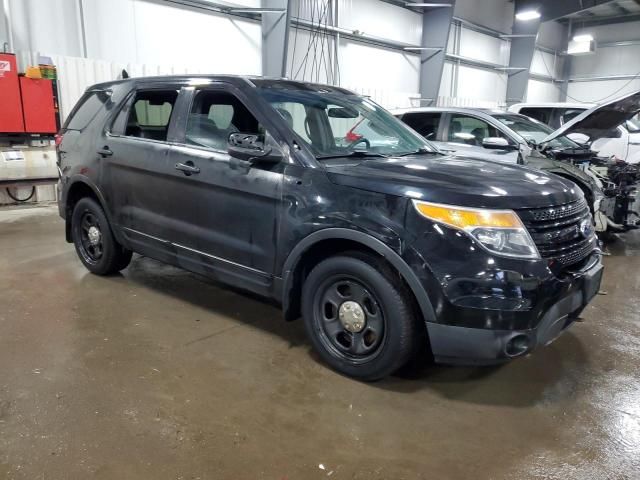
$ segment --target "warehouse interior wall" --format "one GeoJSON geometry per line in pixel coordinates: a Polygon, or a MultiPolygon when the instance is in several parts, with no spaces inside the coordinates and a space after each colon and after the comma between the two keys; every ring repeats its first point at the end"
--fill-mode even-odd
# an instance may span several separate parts
{"type": "MultiPolygon", "coordinates": [[[[67,83],[68,98],[63,98],[63,113],[68,111],[88,82],[112,80],[125,68],[132,74],[205,73],[261,74],[262,33],[259,21],[159,0],[6,0],[10,8],[14,48],[23,64],[37,62],[38,54],[55,58],[70,79],[67,83]]],[[[422,34],[422,14],[382,0],[337,0],[330,2],[314,0],[293,0],[291,16],[306,21],[306,26],[294,24],[290,30],[286,73],[292,78],[337,84],[370,96],[387,107],[412,106],[418,104],[421,53],[403,50],[402,45],[420,45],[422,34]],[[324,13],[326,23],[352,35],[324,34],[321,44],[308,23],[318,23],[324,13]],[[383,42],[367,41],[367,37],[377,37],[383,42]],[[325,13],[320,10],[322,5],[330,5],[325,13]]],[[[564,89],[568,100],[595,101],[619,89],[620,94],[640,88],[640,81],[627,78],[640,72],[640,22],[620,23],[615,28],[595,27],[588,29],[598,39],[596,54],[570,58],[565,54],[568,35],[567,26],[554,21],[541,24],[528,82],[527,101],[564,101],[564,89]],[[564,83],[564,75],[569,75],[569,84],[564,83]]],[[[511,40],[500,36],[511,34],[515,4],[508,0],[485,0],[481,9],[476,0],[456,0],[454,19],[446,49],[447,54],[437,103],[441,105],[500,107],[505,105],[511,40]]],[[[233,0],[234,4],[259,8],[262,0],[233,0]]],[[[7,41],[9,34],[3,20],[0,24],[0,41],[7,41]]]]}
{"type": "Polygon", "coordinates": [[[571,57],[569,70],[570,74],[567,95],[568,101],[592,102],[603,102],[640,89],[640,22],[617,23],[613,29],[611,25],[582,28],[576,28],[575,34],[591,34],[596,40],[596,51],[592,54],[571,57]]]}
{"type": "Polygon", "coordinates": [[[538,103],[543,102],[558,102],[563,100],[563,91],[566,87],[563,81],[565,73],[566,52],[568,35],[567,26],[555,21],[549,21],[541,23],[536,40],[536,45],[530,69],[530,77],[527,88],[526,101],[538,103]]]}
{"type": "Polygon", "coordinates": [[[415,53],[371,43],[367,38],[376,37],[384,41],[410,45],[420,45],[422,33],[422,14],[379,0],[338,0],[332,5],[325,0],[293,0],[291,6],[292,26],[290,30],[287,71],[288,77],[298,80],[333,83],[369,96],[388,108],[410,106],[412,98],[419,98],[419,78],[420,56],[415,53]],[[323,30],[319,26],[326,24],[344,31],[357,32],[350,38],[323,30]],[[312,26],[298,24],[297,19],[312,23],[312,26]],[[387,20],[394,17],[393,23],[387,20]]]}

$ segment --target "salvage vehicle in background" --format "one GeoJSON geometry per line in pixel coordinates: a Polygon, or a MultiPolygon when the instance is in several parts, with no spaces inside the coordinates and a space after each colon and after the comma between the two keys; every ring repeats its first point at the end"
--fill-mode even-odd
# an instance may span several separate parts
{"type": "Polygon", "coordinates": [[[341,373],[367,380],[379,379],[396,371],[418,351],[426,348],[438,362],[484,364],[513,359],[550,343],[575,321],[600,288],[602,264],[589,208],[582,192],[566,179],[514,165],[448,156],[369,99],[338,87],[283,80],[226,76],[170,76],[127,80],[91,86],[71,113],[59,135],[59,213],[65,221],[66,236],[89,271],[103,276],[126,268],[134,251],[275,300],[282,305],[287,320],[303,317],[308,337],[322,359],[341,373]],[[343,140],[354,124],[362,125],[349,142],[343,140]]]}
{"type": "MultiPolygon", "coordinates": [[[[621,123],[611,128],[604,128],[600,125],[596,137],[590,139],[579,133],[567,133],[568,137],[579,143],[589,142],[590,149],[600,157],[613,157],[634,164],[640,162],[640,115],[636,113],[621,123]]],[[[509,107],[510,112],[519,113],[545,123],[553,129],[558,129],[586,111],[600,107],[596,104],[566,103],[542,103],[538,104],[520,103],[509,107]]],[[[591,130],[592,136],[597,133],[591,130]]],[[[614,99],[613,103],[619,101],[614,99]]]]}
{"type": "Polygon", "coordinates": [[[499,110],[446,107],[421,107],[394,111],[395,115],[425,137],[429,138],[440,148],[458,155],[504,162],[525,164],[530,167],[559,175],[574,181],[583,191],[591,206],[597,232],[624,231],[640,226],[640,205],[635,196],[636,191],[635,168],[622,168],[612,177],[594,168],[596,164],[600,165],[610,160],[597,157],[588,147],[578,144],[565,135],[552,136],[553,130],[541,122],[519,114],[499,110]]]}

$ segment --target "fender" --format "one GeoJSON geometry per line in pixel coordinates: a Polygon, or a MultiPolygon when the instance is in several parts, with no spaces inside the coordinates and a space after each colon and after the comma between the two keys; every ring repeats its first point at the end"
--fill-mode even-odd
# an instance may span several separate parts
{"type": "Polygon", "coordinates": [[[287,312],[289,305],[289,294],[293,287],[293,274],[299,261],[304,253],[311,247],[321,241],[338,239],[354,241],[370,248],[387,260],[400,274],[406,282],[417,301],[425,322],[435,322],[435,313],[433,307],[420,281],[401,256],[384,243],[370,235],[360,231],[343,228],[327,228],[312,233],[299,242],[287,257],[283,267],[282,290],[282,302],[283,310],[287,312]]]}

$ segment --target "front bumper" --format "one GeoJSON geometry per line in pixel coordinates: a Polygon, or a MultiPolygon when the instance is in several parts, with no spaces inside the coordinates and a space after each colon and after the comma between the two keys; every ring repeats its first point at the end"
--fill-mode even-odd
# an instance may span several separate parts
{"type": "MultiPolygon", "coordinates": [[[[599,291],[603,271],[603,267],[599,256],[595,253],[581,270],[569,273],[553,287],[557,293],[541,312],[541,318],[534,327],[523,329],[497,329],[475,328],[441,323],[427,322],[427,328],[433,354],[436,362],[450,364],[468,364],[477,365],[498,363],[529,353],[538,347],[550,344],[578,318],[583,309],[599,291]]],[[[479,320],[485,317],[485,312],[476,308],[467,313],[471,316],[478,316],[479,320]]]]}

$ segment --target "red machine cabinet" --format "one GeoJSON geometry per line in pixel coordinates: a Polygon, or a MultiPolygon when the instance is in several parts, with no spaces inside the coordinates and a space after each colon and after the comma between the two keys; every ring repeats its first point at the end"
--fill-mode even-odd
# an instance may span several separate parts
{"type": "Polygon", "coordinates": [[[21,133],[25,131],[20,89],[18,77],[16,58],[14,54],[0,53],[0,133],[21,133]]]}
{"type": "Polygon", "coordinates": [[[20,77],[20,85],[22,96],[22,106],[23,110],[25,131],[28,133],[41,133],[39,134],[54,133],[57,131],[53,93],[52,81],[48,79],[35,79],[24,77],[20,77]]]}

